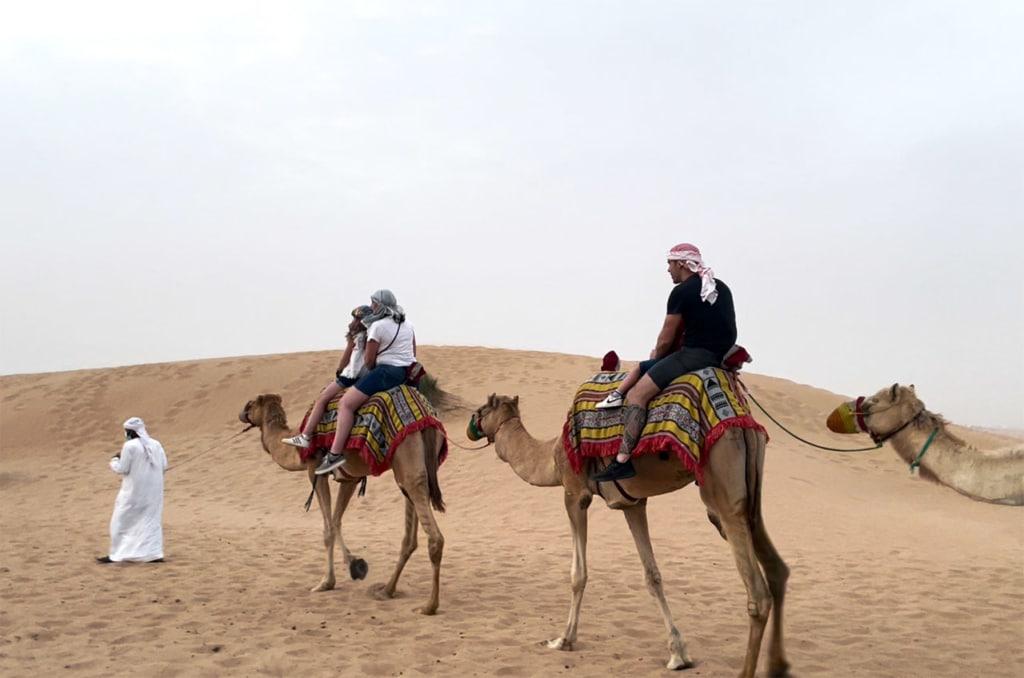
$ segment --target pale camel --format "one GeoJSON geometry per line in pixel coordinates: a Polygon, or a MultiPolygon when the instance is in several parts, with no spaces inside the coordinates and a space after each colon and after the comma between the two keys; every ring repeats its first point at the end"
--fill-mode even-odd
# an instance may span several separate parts
{"type": "Polygon", "coordinates": [[[917,397],[913,386],[893,385],[864,400],[861,409],[866,427],[876,441],[889,441],[903,460],[912,464],[924,450],[917,464],[922,477],[949,487],[975,500],[1017,506],[1024,505],[1024,446],[1005,448],[987,453],[972,447],[948,430],[942,416],[929,412],[917,397]],[[926,446],[934,431],[931,444],[926,446]]]}
{"type": "MultiPolygon", "coordinates": [[[[431,510],[445,511],[437,476],[437,471],[443,439],[435,428],[426,428],[405,438],[393,453],[392,469],[395,480],[405,496],[405,529],[397,565],[388,584],[372,588],[374,595],[383,598],[394,597],[399,578],[408,559],[417,547],[418,523],[428,536],[428,550],[433,569],[432,591],[428,602],[415,611],[428,615],[435,614],[439,604],[439,581],[444,539],[431,510]]],[[[314,487],[324,522],[323,536],[326,553],[326,571],[321,581],[312,591],[330,590],[335,587],[334,544],[336,539],[354,578],[366,572],[366,564],[359,559],[353,559],[342,538],[341,519],[358,483],[369,474],[370,468],[354,453],[344,465],[350,474],[340,482],[339,494],[332,513],[329,483],[326,477],[321,477],[314,487]]],[[[290,471],[306,471],[312,483],[319,459],[316,455],[304,462],[297,449],[280,441],[297,433],[289,427],[279,394],[266,394],[246,403],[239,416],[240,420],[260,428],[263,448],[281,468],[290,471]]]]}
{"type": "MultiPolygon", "coordinates": [[[[674,455],[642,455],[633,459],[638,476],[616,483],[601,483],[598,489],[585,472],[576,475],[568,463],[560,437],[541,442],[529,435],[520,418],[517,398],[493,395],[472,415],[467,434],[472,438],[484,437],[495,444],[496,455],[511,466],[520,478],[537,487],[563,487],[565,507],[569,518],[573,544],[571,575],[572,599],[566,629],[562,635],[545,643],[552,649],[572,650],[576,641],[580,609],[587,580],[587,511],[596,492],[610,508],[622,510],[635,542],[644,570],[647,587],[658,603],[669,637],[669,669],[681,669],[693,666],[680,633],[674,623],[665,595],[649,536],[646,508],[647,498],[681,489],[696,479],[674,455]]],[[[760,431],[732,428],[709,451],[699,492],[711,520],[730,544],[748,595],[749,635],[742,677],[754,677],[763,634],[771,612],[772,636],[769,646],[769,669],[771,676],[787,676],[789,666],[784,653],[782,611],[789,570],[768,537],[761,511],[761,491],[766,438],[760,431]]]]}

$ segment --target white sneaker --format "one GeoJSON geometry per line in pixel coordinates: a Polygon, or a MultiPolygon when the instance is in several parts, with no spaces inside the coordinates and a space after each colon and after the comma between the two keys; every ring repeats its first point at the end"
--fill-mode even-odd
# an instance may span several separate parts
{"type": "Polygon", "coordinates": [[[605,399],[596,405],[596,409],[608,409],[621,407],[624,403],[624,396],[616,390],[610,393],[605,399]]]}
{"type": "Polygon", "coordinates": [[[311,442],[309,438],[302,433],[301,433],[293,437],[282,439],[282,443],[299,448],[306,448],[310,446],[311,442]]]}

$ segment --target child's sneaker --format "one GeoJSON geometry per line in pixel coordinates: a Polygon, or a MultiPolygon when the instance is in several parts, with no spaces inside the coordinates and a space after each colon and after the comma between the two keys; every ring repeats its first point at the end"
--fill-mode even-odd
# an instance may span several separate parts
{"type": "Polygon", "coordinates": [[[282,443],[299,448],[306,448],[310,446],[311,442],[309,438],[303,433],[301,433],[293,437],[282,439],[282,443]]]}

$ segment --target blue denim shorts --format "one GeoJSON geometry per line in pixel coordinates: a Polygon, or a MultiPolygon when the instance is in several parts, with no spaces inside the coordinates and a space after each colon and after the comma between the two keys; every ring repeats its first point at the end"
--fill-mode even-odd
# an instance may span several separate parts
{"type": "Polygon", "coordinates": [[[406,379],[406,367],[402,367],[386,365],[379,365],[363,376],[353,386],[362,393],[368,396],[380,392],[389,390],[404,383],[406,379]]]}

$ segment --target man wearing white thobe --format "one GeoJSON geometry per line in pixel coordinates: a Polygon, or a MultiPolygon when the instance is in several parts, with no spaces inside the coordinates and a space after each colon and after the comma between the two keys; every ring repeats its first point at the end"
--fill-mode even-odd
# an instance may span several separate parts
{"type": "Polygon", "coordinates": [[[108,555],[96,559],[102,563],[129,561],[150,562],[163,560],[162,519],[164,476],[168,463],[162,444],[148,435],[143,420],[133,416],[124,423],[126,439],[120,454],[111,459],[109,468],[122,476],[122,484],[116,499],[110,526],[111,547],[108,555]]]}

